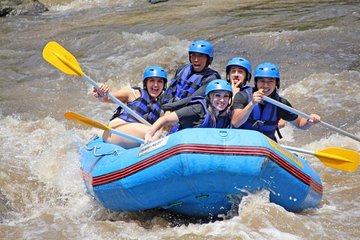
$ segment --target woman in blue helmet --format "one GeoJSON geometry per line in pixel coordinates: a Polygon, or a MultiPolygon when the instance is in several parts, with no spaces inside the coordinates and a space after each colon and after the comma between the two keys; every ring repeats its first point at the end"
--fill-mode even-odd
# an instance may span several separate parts
{"type": "Polygon", "coordinates": [[[209,67],[213,59],[213,47],[210,42],[203,40],[196,40],[191,43],[188,51],[190,63],[184,65],[178,68],[166,92],[162,95],[161,102],[164,111],[171,111],[180,107],[183,106],[190,101],[192,96],[204,96],[206,85],[212,80],[221,78],[219,73],[209,67]],[[178,101],[184,99],[184,100],[179,102],[178,101]]]}
{"type": "Polygon", "coordinates": [[[280,76],[278,68],[275,64],[268,62],[264,62],[257,66],[254,73],[255,85],[254,89],[250,88],[240,92],[234,97],[232,122],[233,128],[250,129],[260,131],[270,138],[276,141],[275,132],[277,129],[279,120],[282,119],[289,122],[300,129],[308,129],[311,125],[320,121],[320,116],[311,113],[311,119],[307,120],[307,119],[289,112],[270,103],[262,101],[262,97],[265,96],[272,98],[291,107],[291,104],[285,99],[278,95],[277,90],[280,86],[280,76]]]}
{"type": "MultiPolygon", "coordinates": [[[[161,113],[161,110],[158,97],[164,92],[167,81],[167,73],[162,67],[156,66],[151,66],[146,68],[143,75],[143,88],[131,87],[124,88],[112,93],[113,96],[117,98],[144,119],[152,124],[158,119],[161,113]]],[[[122,132],[136,137],[144,139],[146,133],[149,128],[149,126],[139,122],[139,121],[119,106],[110,120],[109,126],[122,132]]],[[[130,148],[139,146],[139,143],[134,142],[116,135],[112,134],[108,131],[104,131],[103,138],[106,142],[117,144],[125,148],[130,148]]],[[[106,94],[110,90],[108,85],[102,84],[98,90],[94,88],[93,91],[93,95],[101,101],[104,102],[112,102],[112,100],[108,98],[106,94]]]]}
{"type": "Polygon", "coordinates": [[[212,81],[207,85],[205,93],[206,97],[197,96],[192,98],[192,99],[186,106],[163,116],[158,119],[148,131],[145,137],[145,142],[149,142],[157,139],[160,134],[156,134],[158,130],[168,125],[178,124],[177,130],[194,127],[203,128],[229,128],[231,120],[229,108],[232,101],[232,89],[230,83],[224,80],[217,79],[212,81]]]}
{"type": "Polygon", "coordinates": [[[248,87],[246,85],[251,79],[252,70],[252,66],[249,60],[246,59],[241,57],[235,57],[228,61],[228,62],[226,66],[226,78],[231,84],[234,96],[240,91],[248,87]]]}

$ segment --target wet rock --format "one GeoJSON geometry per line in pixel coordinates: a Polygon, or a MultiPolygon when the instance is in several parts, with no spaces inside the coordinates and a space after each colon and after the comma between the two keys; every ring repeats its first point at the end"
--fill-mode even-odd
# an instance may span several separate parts
{"type": "Polygon", "coordinates": [[[169,0],[148,0],[149,3],[154,4],[162,2],[165,2],[169,0]]]}
{"type": "Polygon", "coordinates": [[[14,9],[9,7],[3,7],[5,8],[0,8],[0,17],[3,17],[9,14],[14,9]]]}
{"type": "Polygon", "coordinates": [[[13,15],[35,15],[48,11],[48,8],[43,4],[37,0],[0,0],[0,17],[3,17],[13,15]]]}

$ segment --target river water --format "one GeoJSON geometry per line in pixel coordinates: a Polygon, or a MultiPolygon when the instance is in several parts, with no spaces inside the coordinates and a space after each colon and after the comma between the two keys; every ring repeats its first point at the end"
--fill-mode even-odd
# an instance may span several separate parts
{"type": "MultiPolygon", "coordinates": [[[[281,68],[281,92],[295,108],[306,113],[318,113],[324,121],[360,137],[360,105],[360,2],[355,0],[331,1],[304,1],[286,0],[280,1],[194,0],[170,1],[152,5],[144,0],[133,1],[127,0],[45,0],[50,11],[38,16],[17,16],[0,19],[0,152],[0,239],[289,239],[359,239],[360,227],[360,172],[348,173],[327,167],[314,157],[305,156],[321,176],[324,186],[324,196],[319,208],[295,214],[269,202],[267,192],[247,196],[230,219],[208,223],[178,218],[163,212],[151,211],[136,213],[114,213],[105,209],[85,193],[79,169],[79,149],[95,134],[101,134],[101,130],[81,126],[64,119],[63,112],[76,111],[106,124],[116,105],[100,103],[91,96],[91,87],[80,78],[64,74],[44,61],[41,51],[47,42],[55,40],[75,55],[85,73],[98,82],[107,82],[115,89],[128,85],[140,85],[144,67],[155,64],[163,65],[172,77],[176,67],[188,61],[187,48],[191,40],[202,38],[214,43],[215,55],[212,66],[224,76],[226,61],[235,56],[247,57],[255,65],[264,61],[272,61],[281,68]]],[[[328,147],[339,147],[360,150],[360,143],[321,126],[314,126],[306,132],[287,126],[282,131],[284,144],[316,151],[328,147]]]]}

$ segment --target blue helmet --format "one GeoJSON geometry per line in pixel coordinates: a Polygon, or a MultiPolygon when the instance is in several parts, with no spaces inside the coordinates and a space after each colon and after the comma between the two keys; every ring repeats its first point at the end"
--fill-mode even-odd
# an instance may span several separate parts
{"type": "Polygon", "coordinates": [[[251,79],[252,70],[252,66],[250,62],[246,59],[241,57],[235,57],[228,61],[228,62],[226,66],[226,74],[230,74],[229,73],[231,66],[236,66],[241,67],[247,70],[247,77],[246,81],[250,81],[251,79]]]}
{"type": "Polygon", "coordinates": [[[159,66],[151,66],[147,68],[146,68],[143,75],[143,84],[145,89],[146,87],[146,82],[147,78],[152,77],[158,77],[164,79],[164,90],[167,82],[167,75],[166,70],[159,66]]]}
{"type": "Polygon", "coordinates": [[[207,84],[205,92],[205,93],[207,96],[210,92],[215,91],[228,91],[232,97],[232,89],[231,84],[227,81],[220,79],[215,79],[217,80],[212,80],[211,82],[207,84]]]}
{"type": "MultiPolygon", "coordinates": [[[[199,53],[207,55],[209,58],[209,63],[210,65],[213,59],[213,47],[211,43],[205,40],[195,40],[190,44],[189,49],[188,51],[189,55],[192,53],[199,53]]],[[[190,59],[190,55],[189,57],[190,59]]]]}
{"type": "Polygon", "coordinates": [[[255,82],[258,77],[263,77],[276,78],[277,82],[277,86],[279,89],[280,85],[280,76],[278,67],[274,64],[270,62],[263,62],[265,63],[261,63],[256,67],[254,75],[255,82]]]}
{"type": "Polygon", "coordinates": [[[143,79],[143,81],[150,77],[156,77],[163,78],[166,83],[167,79],[167,74],[166,72],[162,67],[158,66],[151,66],[147,68],[146,68],[144,72],[143,79]]]}

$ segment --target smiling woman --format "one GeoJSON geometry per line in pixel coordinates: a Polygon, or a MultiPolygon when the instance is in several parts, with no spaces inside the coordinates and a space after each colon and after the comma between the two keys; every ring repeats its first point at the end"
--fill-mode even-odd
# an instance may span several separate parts
{"type": "Polygon", "coordinates": [[[230,124],[230,112],[228,108],[231,104],[232,94],[232,89],[230,83],[221,79],[217,79],[210,82],[206,87],[206,97],[197,96],[192,98],[192,100],[185,106],[173,112],[167,113],[158,119],[147,132],[145,136],[145,142],[147,143],[158,139],[160,135],[158,131],[163,127],[170,125],[173,126],[169,133],[171,133],[188,128],[228,128],[230,124]]]}
{"type": "MultiPolygon", "coordinates": [[[[143,88],[133,87],[123,88],[112,93],[111,95],[123,102],[139,116],[151,124],[155,122],[160,117],[161,111],[159,103],[159,97],[166,88],[167,78],[167,73],[161,66],[151,66],[146,68],[143,75],[143,88]]],[[[113,128],[126,134],[139,138],[144,139],[145,135],[149,128],[149,126],[138,121],[132,114],[125,110],[120,105],[110,120],[109,127],[113,128]]],[[[103,137],[106,142],[117,144],[125,148],[132,148],[140,145],[138,143],[123,137],[113,134],[109,131],[105,131],[103,137]]],[[[107,84],[103,84],[98,88],[93,88],[93,95],[101,101],[110,103],[113,102],[108,96],[110,90],[107,84]]]]}
{"type": "MultiPolygon", "coordinates": [[[[64,73],[77,76],[81,76],[94,86],[93,91],[93,96],[104,102],[114,102],[120,105],[111,119],[109,126],[116,130],[120,130],[126,135],[133,134],[135,138],[140,138],[144,139],[146,131],[148,130],[150,124],[156,121],[159,117],[162,111],[159,104],[159,97],[166,88],[167,78],[167,73],[162,67],[156,66],[151,66],[145,69],[143,76],[143,89],[135,87],[133,88],[124,88],[117,91],[113,94],[109,93],[109,87],[105,84],[100,85],[84,74],[75,57],[57,42],[51,41],[44,47],[42,55],[46,61],[56,67],[64,73]],[[126,106],[123,102],[127,104],[126,106]]],[[[103,138],[107,142],[119,145],[125,148],[130,148],[139,146],[139,142],[114,134],[110,131],[104,131],[103,138]]]]}

